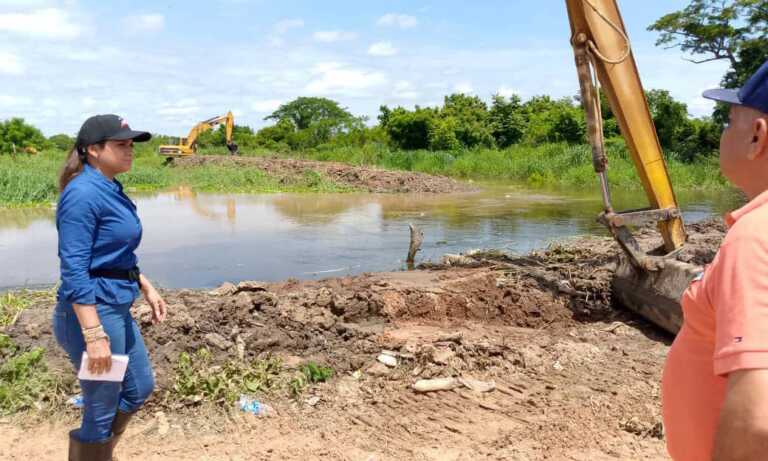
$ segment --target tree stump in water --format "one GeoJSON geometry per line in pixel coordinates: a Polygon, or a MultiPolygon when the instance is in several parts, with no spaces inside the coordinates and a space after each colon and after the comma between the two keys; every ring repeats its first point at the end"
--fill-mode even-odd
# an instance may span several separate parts
{"type": "Polygon", "coordinates": [[[420,250],[423,240],[423,231],[422,231],[412,224],[409,224],[410,234],[410,242],[408,254],[406,262],[409,270],[414,270],[414,261],[416,253],[420,250]]]}

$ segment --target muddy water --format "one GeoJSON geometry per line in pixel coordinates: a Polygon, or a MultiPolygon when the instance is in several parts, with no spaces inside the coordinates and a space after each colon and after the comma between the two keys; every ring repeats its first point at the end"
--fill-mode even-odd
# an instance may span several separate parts
{"type": "MultiPolygon", "coordinates": [[[[492,186],[481,192],[435,196],[423,195],[323,194],[231,195],[197,194],[186,190],[150,195],[134,195],[144,227],[144,236],[139,255],[141,269],[165,288],[211,288],[225,281],[237,281],[245,279],[276,280],[288,278],[316,278],[403,268],[409,240],[408,223],[414,223],[424,230],[425,240],[417,261],[438,260],[443,254],[477,248],[496,248],[511,252],[524,253],[560,238],[595,232],[605,232],[593,221],[601,206],[596,193],[582,194],[561,191],[535,192],[508,186],[492,186]]],[[[57,238],[52,210],[0,210],[0,288],[53,284],[58,279],[57,238]]],[[[739,205],[739,197],[732,193],[713,194],[681,194],[679,198],[687,221],[701,220],[739,205]]],[[[617,194],[614,198],[619,208],[646,206],[642,196],[617,194]]]]}

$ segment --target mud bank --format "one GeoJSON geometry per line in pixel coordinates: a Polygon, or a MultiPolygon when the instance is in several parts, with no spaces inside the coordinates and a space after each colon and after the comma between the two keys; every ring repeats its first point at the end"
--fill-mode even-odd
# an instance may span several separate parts
{"type": "Polygon", "coordinates": [[[286,180],[301,176],[307,171],[319,172],[339,184],[370,192],[381,193],[439,193],[473,191],[477,189],[470,185],[447,177],[400,171],[394,171],[368,167],[354,166],[342,163],[268,157],[235,157],[223,156],[194,156],[175,160],[174,164],[185,167],[201,165],[248,166],[260,168],[270,175],[286,180]]]}

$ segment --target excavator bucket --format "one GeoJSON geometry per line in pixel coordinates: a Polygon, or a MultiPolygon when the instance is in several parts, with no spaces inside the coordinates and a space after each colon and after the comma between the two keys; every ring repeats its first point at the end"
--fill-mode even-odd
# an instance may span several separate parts
{"type": "Polygon", "coordinates": [[[626,307],[638,313],[665,330],[675,333],[681,325],[682,316],[679,298],[699,269],[676,260],[675,256],[682,248],[687,238],[661,148],[649,110],[635,62],[629,38],[615,0],[566,0],[572,35],[571,42],[573,47],[595,170],[600,182],[604,209],[598,220],[607,227],[623,251],[613,284],[614,298],[626,307]],[[615,115],[650,205],[647,209],[617,212],[612,208],[608,177],[608,160],[605,154],[599,92],[602,88],[615,115]],[[663,242],[658,255],[645,252],[634,237],[630,229],[656,222],[663,242]]]}

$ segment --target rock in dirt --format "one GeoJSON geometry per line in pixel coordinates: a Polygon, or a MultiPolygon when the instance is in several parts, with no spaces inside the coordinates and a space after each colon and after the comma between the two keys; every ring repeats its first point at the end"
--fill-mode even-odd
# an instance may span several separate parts
{"type": "Polygon", "coordinates": [[[220,286],[214,290],[207,292],[211,295],[216,296],[228,296],[237,293],[237,287],[233,284],[229,282],[225,282],[220,286]]]}
{"type": "Polygon", "coordinates": [[[390,368],[379,362],[377,362],[372,365],[365,371],[372,376],[378,376],[382,377],[389,376],[391,372],[390,368]]]}
{"type": "Polygon", "coordinates": [[[462,383],[456,378],[437,378],[435,379],[426,379],[417,381],[412,387],[414,391],[421,393],[450,390],[463,386],[462,383]]]}
{"type": "Polygon", "coordinates": [[[250,310],[254,304],[249,293],[245,292],[241,292],[236,295],[234,299],[234,303],[237,309],[244,310],[250,310]]]}
{"type": "Polygon", "coordinates": [[[237,284],[237,291],[249,291],[253,292],[262,291],[267,291],[267,285],[265,282],[257,281],[243,281],[237,284]]]}
{"type": "Polygon", "coordinates": [[[205,335],[205,339],[207,343],[220,349],[225,351],[232,347],[233,343],[225,338],[221,335],[217,333],[209,333],[205,335]]]}
{"type": "Polygon", "coordinates": [[[478,380],[471,378],[460,377],[458,379],[461,384],[465,387],[475,392],[481,393],[485,393],[493,391],[496,389],[496,384],[492,381],[489,382],[478,380]]]}
{"type": "Polygon", "coordinates": [[[382,353],[378,356],[377,360],[383,364],[389,367],[395,367],[399,364],[397,358],[387,354],[382,353]]]}
{"type": "Polygon", "coordinates": [[[452,349],[448,348],[436,348],[432,354],[432,362],[443,365],[448,365],[452,358],[456,356],[456,353],[452,349]]]}

